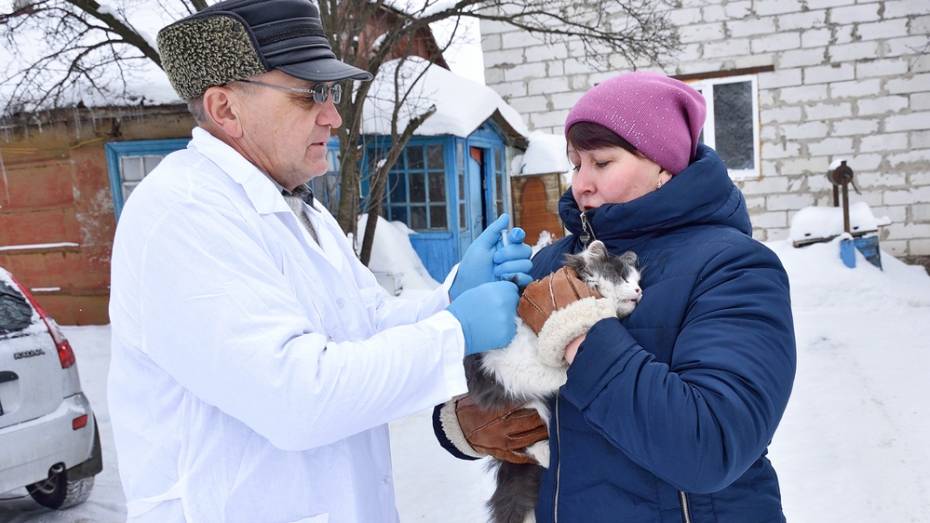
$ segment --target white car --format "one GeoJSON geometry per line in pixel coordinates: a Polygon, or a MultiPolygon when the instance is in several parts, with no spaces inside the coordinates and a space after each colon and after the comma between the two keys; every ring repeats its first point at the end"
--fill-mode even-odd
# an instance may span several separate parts
{"type": "Polygon", "coordinates": [[[18,284],[6,270],[0,267],[0,493],[25,487],[33,499],[40,504],[53,509],[61,509],[81,503],[89,497],[94,481],[94,476],[102,470],[100,443],[93,411],[81,388],[74,354],[70,345],[51,318],[47,316],[24,287],[18,284]]]}

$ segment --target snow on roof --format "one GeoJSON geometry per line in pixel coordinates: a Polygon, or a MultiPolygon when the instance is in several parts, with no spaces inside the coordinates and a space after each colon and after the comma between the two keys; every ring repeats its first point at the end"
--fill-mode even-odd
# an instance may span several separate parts
{"type": "MultiPolygon", "coordinates": [[[[122,69],[112,64],[98,69],[92,73],[95,82],[101,89],[95,89],[85,78],[67,89],[59,100],[47,100],[43,105],[22,107],[27,112],[73,106],[80,104],[90,107],[182,104],[162,69],[147,58],[125,63],[122,69]]],[[[180,6],[165,2],[152,2],[137,0],[113,0],[101,3],[101,11],[115,16],[131,24],[141,36],[154,46],[154,35],[162,27],[188,14],[180,6]]],[[[0,46],[0,72],[0,77],[12,78],[16,72],[26,68],[52,50],[42,30],[31,26],[17,30],[15,47],[0,46]]],[[[0,101],[9,100],[16,83],[0,83],[0,101]]],[[[70,65],[70,61],[59,61],[45,69],[62,71],[70,65]]],[[[106,48],[101,48],[99,60],[111,59],[106,48]]],[[[97,34],[95,40],[85,39],[84,44],[96,43],[101,35],[97,34]]],[[[142,56],[140,51],[129,51],[130,56],[142,56]]]]}
{"type": "MultiPolygon", "coordinates": [[[[808,207],[798,211],[792,219],[789,236],[793,242],[809,240],[819,238],[830,238],[843,233],[843,212],[842,207],[808,207]]],[[[850,227],[852,233],[877,230],[879,226],[890,224],[888,217],[876,218],[866,202],[855,202],[850,205],[850,227]]]]}
{"type": "Polygon", "coordinates": [[[534,131],[528,137],[529,143],[527,149],[523,155],[519,166],[515,171],[514,175],[527,175],[557,173],[563,173],[571,170],[572,166],[566,156],[566,140],[563,136],[534,131]]]}
{"type": "Polygon", "coordinates": [[[791,241],[778,241],[765,243],[780,259],[788,273],[791,286],[792,309],[854,310],[865,318],[870,311],[884,311],[914,307],[930,307],[930,280],[924,268],[918,265],[906,265],[885,250],[881,252],[883,270],[878,269],[866,261],[861,253],[856,250],[857,264],[852,270],[844,265],[839,254],[840,237],[828,242],[815,244],[801,248],[794,248],[791,241]]]}
{"type": "Polygon", "coordinates": [[[456,0],[385,0],[383,4],[405,14],[420,18],[428,16],[440,11],[454,7],[456,4],[456,0]]]}
{"type": "Polygon", "coordinates": [[[404,60],[398,59],[384,63],[373,81],[364,110],[362,132],[366,134],[389,135],[391,118],[395,99],[394,78],[396,69],[400,66],[399,81],[401,97],[412,84],[411,93],[404,108],[399,113],[398,132],[402,132],[409,120],[423,113],[432,105],[436,105],[436,112],[421,125],[415,134],[429,136],[448,134],[463,137],[468,136],[497,111],[517,133],[526,136],[530,133],[518,112],[509,105],[491,88],[459,76],[422,58],[414,56],[404,60]],[[421,72],[423,77],[417,81],[421,72]]]}

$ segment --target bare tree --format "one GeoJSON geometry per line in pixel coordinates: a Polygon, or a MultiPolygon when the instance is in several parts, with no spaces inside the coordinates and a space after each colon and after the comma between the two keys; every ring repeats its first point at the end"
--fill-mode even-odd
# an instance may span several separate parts
{"type": "Polygon", "coordinates": [[[423,100],[411,100],[417,86],[432,64],[427,62],[426,67],[405,69],[406,57],[401,57],[392,67],[392,87],[389,91],[392,95],[390,102],[393,107],[390,119],[390,143],[385,158],[372,157],[372,165],[369,169],[370,177],[369,184],[370,188],[366,207],[367,217],[365,231],[359,256],[363,264],[367,265],[370,259],[378,217],[381,213],[382,204],[388,179],[388,172],[398,159],[414,133],[437,109],[433,103],[423,111],[414,106],[413,110],[419,114],[410,115],[402,132],[398,131],[402,108],[409,108],[412,103],[423,100]],[[404,75],[414,75],[405,79],[404,75]]]}
{"type": "MultiPolygon", "coordinates": [[[[660,63],[663,55],[678,47],[677,33],[665,16],[666,5],[646,0],[538,0],[519,1],[497,0],[398,0],[320,0],[320,10],[335,52],[339,58],[366,68],[374,75],[388,59],[410,53],[429,32],[429,24],[446,20],[474,19],[502,22],[536,35],[547,43],[578,40],[584,49],[582,58],[598,67],[606,66],[609,55],[618,55],[634,67],[639,63],[660,63]]],[[[338,132],[340,140],[340,196],[336,219],[345,232],[354,232],[360,203],[361,172],[359,160],[364,152],[361,139],[363,109],[371,83],[361,85],[355,97],[344,101],[340,108],[345,123],[338,132]]],[[[369,186],[383,191],[384,181],[378,178],[386,174],[406,143],[394,140],[395,150],[388,151],[387,160],[374,173],[369,186]]],[[[383,192],[369,195],[369,223],[365,230],[366,236],[373,235],[375,220],[372,211],[379,210],[383,192]]],[[[453,29],[449,42],[456,37],[457,31],[453,29]]],[[[406,96],[398,96],[398,103],[406,96]]]]}
{"type": "MultiPolygon", "coordinates": [[[[430,23],[469,18],[505,23],[528,32],[548,43],[580,41],[582,58],[597,67],[606,66],[609,56],[619,56],[629,64],[660,63],[664,55],[678,47],[677,33],[666,17],[667,4],[645,0],[317,0],[324,26],[336,56],[376,74],[384,64],[405,56],[418,55],[441,60],[441,53],[457,36],[455,29],[447,42],[437,43],[430,32],[430,23]]],[[[102,83],[106,71],[115,67],[122,81],[122,94],[126,95],[125,71],[136,63],[150,61],[160,66],[160,60],[151,37],[136,29],[123,11],[91,0],[8,0],[0,3],[7,12],[0,12],[0,39],[4,39],[8,50],[26,44],[16,38],[28,30],[41,33],[43,49],[36,59],[0,77],[0,88],[8,95],[2,110],[3,115],[69,103],[69,96],[78,86],[95,90],[106,97],[121,88],[102,83]]],[[[340,146],[340,193],[335,215],[344,232],[355,233],[361,201],[361,160],[365,154],[363,138],[363,112],[372,82],[359,83],[353,96],[345,96],[338,107],[345,123],[337,130],[340,146]]],[[[433,108],[407,118],[405,128],[399,129],[401,108],[407,103],[420,76],[402,86],[395,75],[395,103],[391,118],[390,146],[370,171],[367,222],[362,258],[367,263],[388,172],[417,128],[432,114],[433,108]]],[[[206,8],[207,0],[156,0],[155,5],[174,18],[206,8]]]]}

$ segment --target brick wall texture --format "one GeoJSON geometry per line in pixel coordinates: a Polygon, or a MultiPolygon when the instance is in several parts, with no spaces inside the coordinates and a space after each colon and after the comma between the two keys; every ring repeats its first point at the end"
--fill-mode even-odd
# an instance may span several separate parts
{"type": "MultiPolygon", "coordinates": [[[[930,256],[930,5],[928,0],[858,1],[854,0],[679,0],[679,7],[668,10],[668,18],[677,28],[683,45],[666,59],[664,67],[644,66],[671,75],[688,75],[768,66],[774,70],[758,74],[761,147],[761,171],[757,177],[737,182],[748,200],[757,239],[764,240],[786,239],[792,215],[807,205],[832,205],[832,189],[824,175],[833,159],[842,158],[854,169],[861,195],[852,193],[851,201],[866,201],[877,216],[888,216],[893,223],[882,230],[882,248],[896,255],[930,256]]],[[[560,134],[567,111],[588,87],[630,67],[618,56],[604,56],[613,70],[599,72],[582,60],[582,45],[576,41],[547,45],[531,35],[499,22],[482,21],[481,27],[487,83],[523,114],[532,129],[560,134]]]]}
{"type": "Polygon", "coordinates": [[[105,324],[109,322],[108,307],[111,250],[116,224],[104,145],[113,141],[188,137],[193,124],[184,106],[160,108],[72,109],[36,114],[24,120],[6,121],[0,128],[0,247],[0,266],[8,270],[25,286],[31,289],[38,303],[61,324],[105,324]],[[23,244],[45,246],[20,249],[23,244]]]}

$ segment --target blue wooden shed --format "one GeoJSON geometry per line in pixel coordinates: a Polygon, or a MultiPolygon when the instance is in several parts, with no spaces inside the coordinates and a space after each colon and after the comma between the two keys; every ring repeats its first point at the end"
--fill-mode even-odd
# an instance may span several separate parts
{"type": "MultiPolygon", "coordinates": [[[[390,172],[382,208],[385,219],[403,222],[416,233],[410,236],[412,245],[432,277],[441,282],[470,244],[485,227],[502,213],[511,211],[509,174],[512,157],[526,150],[528,133],[518,113],[488,87],[458,76],[444,68],[432,64],[417,84],[418,96],[409,106],[410,116],[417,114],[424,106],[433,105],[437,110],[417,131],[390,172]]],[[[366,137],[361,190],[364,199],[368,193],[368,169],[387,154],[391,142],[377,111],[388,111],[376,101],[392,100],[394,62],[382,67],[369,94],[370,103],[366,105],[363,128],[366,137]]],[[[412,70],[411,75],[417,74],[428,62],[413,56],[400,65],[412,70]]]]}

